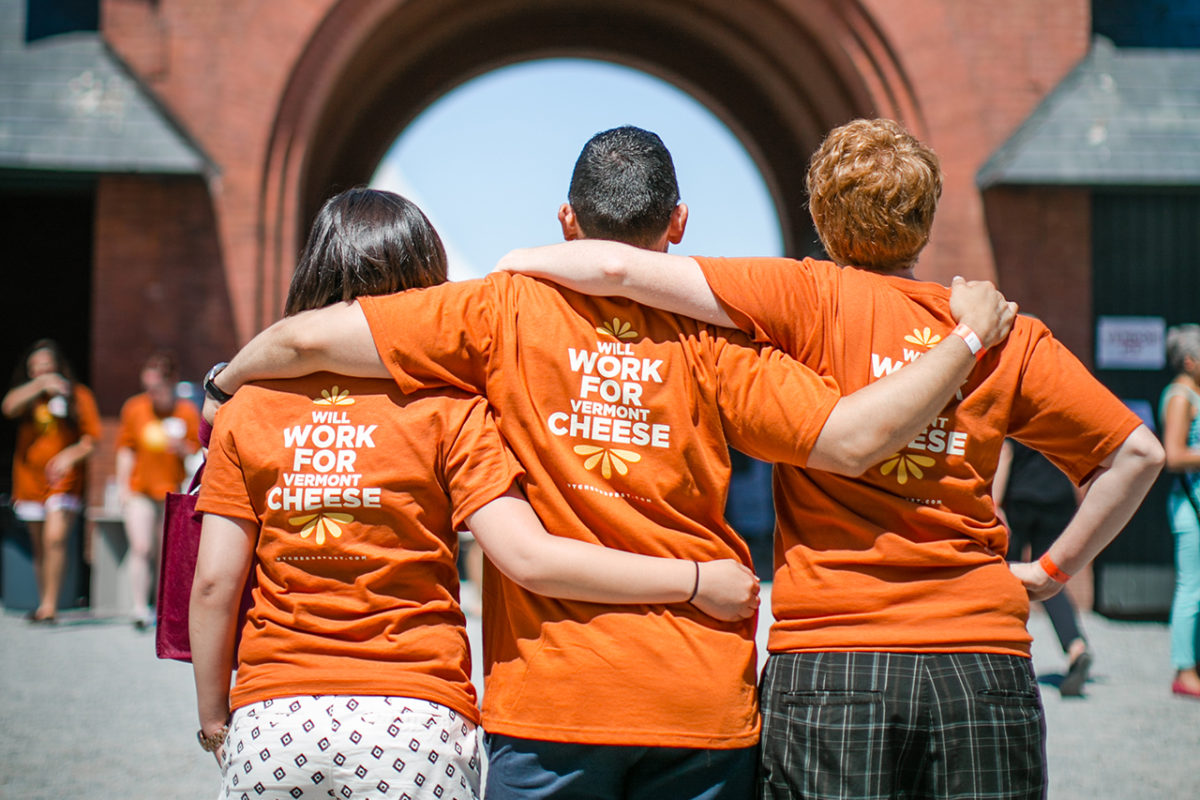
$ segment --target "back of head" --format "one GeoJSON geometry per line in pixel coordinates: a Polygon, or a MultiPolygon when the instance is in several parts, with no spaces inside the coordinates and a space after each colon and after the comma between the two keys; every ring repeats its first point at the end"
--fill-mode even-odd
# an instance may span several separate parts
{"type": "Polygon", "coordinates": [[[928,240],[943,182],[937,156],[896,122],[884,119],[866,120],[858,119],[832,130],[812,157],[806,181],[811,216],[825,250],[835,262],[882,272],[894,272],[912,267],[928,240]]]}
{"type": "Polygon", "coordinates": [[[366,188],[353,188],[326,200],[314,222],[302,256],[292,279],[285,307],[285,314],[289,315],[366,295],[379,295],[446,282],[447,258],[440,238],[427,218],[414,203],[394,193],[366,188]]]}
{"type": "Polygon", "coordinates": [[[1166,335],[1166,352],[1169,365],[1177,373],[1185,372],[1185,359],[1190,358],[1195,364],[1200,364],[1200,325],[1194,324],[1184,324],[1170,327],[1166,335]]]}
{"type": "Polygon", "coordinates": [[[630,125],[597,133],[584,147],[574,167],[568,198],[581,228],[589,238],[613,240],[642,247],[650,246],[666,231],[672,213],[679,201],[679,191],[672,159],[661,139],[653,133],[630,125]]]}

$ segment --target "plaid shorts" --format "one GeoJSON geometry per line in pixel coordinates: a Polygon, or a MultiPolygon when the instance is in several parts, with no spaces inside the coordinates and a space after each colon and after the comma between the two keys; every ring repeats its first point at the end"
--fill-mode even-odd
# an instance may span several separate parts
{"type": "Polygon", "coordinates": [[[974,653],[920,654],[874,652],[772,653],[765,668],[761,690],[763,719],[760,783],[762,798],[803,798],[807,800],[1039,800],[1046,797],[1045,717],[1031,662],[1023,657],[974,653]]]}
{"type": "Polygon", "coordinates": [[[284,697],[250,704],[234,711],[226,743],[221,797],[227,800],[299,800],[303,798],[385,798],[417,800],[477,800],[479,792],[481,762],[475,725],[454,710],[427,700],[402,697],[329,695],[284,697]]]}

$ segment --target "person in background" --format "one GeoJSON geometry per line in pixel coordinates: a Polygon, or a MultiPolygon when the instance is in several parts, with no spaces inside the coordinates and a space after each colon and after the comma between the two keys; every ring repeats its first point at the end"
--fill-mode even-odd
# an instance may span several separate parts
{"type": "Polygon", "coordinates": [[[116,479],[121,498],[122,513],[128,542],[126,561],[132,600],[131,617],[135,626],[142,631],[151,625],[150,596],[162,532],[164,502],[168,492],[179,490],[186,476],[185,457],[199,450],[199,413],[194,404],[177,396],[178,368],[173,354],[159,350],[148,357],[140,373],[143,392],[128,399],[121,408],[116,457],[116,479]]]}
{"type": "MultiPolygon", "coordinates": [[[[992,484],[998,514],[1009,530],[1008,561],[1021,563],[1032,560],[1033,556],[1046,552],[1070,521],[1077,508],[1079,492],[1067,476],[1040,453],[1012,440],[1005,440],[992,484]]],[[[1064,653],[1068,656],[1068,669],[1059,686],[1061,696],[1082,696],[1092,661],[1092,655],[1079,626],[1076,610],[1066,591],[1048,597],[1043,603],[1064,653]]]]}
{"type": "MultiPolygon", "coordinates": [[[[324,374],[247,386],[219,410],[198,506],[205,514],[189,622],[203,746],[219,751],[226,797],[293,798],[314,790],[322,797],[475,798],[479,792],[480,768],[475,731],[479,720],[455,562],[459,528],[469,528],[493,564],[517,583],[542,595],[594,602],[667,604],[704,610],[727,623],[753,616],[757,607],[757,581],[747,568],[731,560],[697,561],[639,555],[547,534],[516,485],[524,474],[500,436],[484,399],[454,390],[403,393],[393,382],[324,374]],[[233,652],[239,597],[252,564],[257,586],[236,656],[233,652]],[[230,720],[230,669],[237,662],[230,720]]],[[[288,294],[287,315],[352,299],[444,283],[446,275],[445,251],[433,227],[413,203],[389,192],[355,188],[331,198],[320,211],[288,294]]]]}
{"type": "Polygon", "coordinates": [[[1200,325],[1188,324],[1171,327],[1167,333],[1166,346],[1169,365],[1177,374],[1161,395],[1160,416],[1167,469],[1174,473],[1168,501],[1168,515],[1175,542],[1176,581],[1170,620],[1172,665],[1176,670],[1171,692],[1184,697],[1200,700],[1200,676],[1197,672],[1197,626],[1200,619],[1200,325]]]}
{"type": "Polygon", "coordinates": [[[13,502],[15,515],[26,524],[31,537],[33,564],[39,599],[37,607],[28,615],[31,622],[51,624],[56,621],[57,605],[65,567],[67,538],[85,502],[85,466],[100,435],[100,421],[95,399],[88,388],[77,382],[57,343],[47,338],[35,342],[17,365],[11,386],[2,401],[3,416],[19,421],[13,468],[13,502]]]}

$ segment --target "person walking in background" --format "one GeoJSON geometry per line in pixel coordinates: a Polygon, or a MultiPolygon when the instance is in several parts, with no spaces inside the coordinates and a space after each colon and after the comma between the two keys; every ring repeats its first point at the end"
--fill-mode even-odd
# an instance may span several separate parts
{"type": "MultiPolygon", "coordinates": [[[[1010,562],[1026,562],[1047,551],[1072,518],[1077,508],[1079,493],[1068,477],[1040,453],[1012,440],[1005,440],[993,481],[993,495],[999,515],[1009,530],[1007,558],[1010,562]]],[[[1067,592],[1062,591],[1043,601],[1063,650],[1068,657],[1068,669],[1059,687],[1062,696],[1082,696],[1093,658],[1078,623],[1076,610],[1067,592]]]]}
{"type": "Polygon", "coordinates": [[[77,382],[57,343],[47,338],[34,342],[16,367],[11,387],[0,404],[5,417],[19,421],[13,468],[13,502],[15,515],[26,524],[30,534],[35,577],[40,601],[28,618],[35,623],[55,623],[57,606],[64,572],[68,536],[85,502],[85,465],[100,435],[100,421],[95,399],[88,388],[77,382]]]}
{"type": "MultiPolygon", "coordinates": [[[[731,559],[700,563],[613,550],[547,533],[516,486],[523,472],[501,437],[484,399],[455,389],[404,394],[393,381],[322,374],[250,385],[220,409],[198,505],[205,515],[189,622],[203,746],[218,753],[224,773],[224,797],[292,798],[314,791],[321,797],[474,798],[479,794],[480,768],[475,731],[479,718],[455,562],[459,528],[469,527],[492,562],[511,579],[539,594],[592,602],[689,604],[728,622],[752,617],[757,608],[757,581],[749,570],[731,559]],[[233,650],[239,598],[252,562],[257,576],[254,598],[235,657],[233,650]],[[230,668],[238,662],[230,718],[230,668]]],[[[447,260],[439,237],[416,205],[393,193],[354,188],[325,202],[288,292],[287,315],[353,298],[444,283],[447,260]]]]}
{"type": "Polygon", "coordinates": [[[135,626],[142,630],[151,625],[150,596],[162,532],[164,501],[168,492],[179,491],[186,474],[185,457],[199,450],[199,413],[194,404],[177,396],[178,368],[173,354],[160,350],[150,355],[139,373],[144,392],[128,399],[121,409],[116,458],[116,475],[128,545],[126,560],[132,600],[131,615],[135,626]]]}
{"type": "Polygon", "coordinates": [[[1197,626],[1200,621],[1200,325],[1186,324],[1168,329],[1166,343],[1168,364],[1178,375],[1164,390],[1160,403],[1160,420],[1168,470],[1174,473],[1168,501],[1168,513],[1175,544],[1176,583],[1170,619],[1172,664],[1176,671],[1172,689],[1175,694],[1200,700],[1200,676],[1197,672],[1197,626]]]}

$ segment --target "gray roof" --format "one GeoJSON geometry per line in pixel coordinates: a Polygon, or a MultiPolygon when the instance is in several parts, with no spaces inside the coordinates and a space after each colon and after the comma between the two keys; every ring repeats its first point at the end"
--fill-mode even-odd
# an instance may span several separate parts
{"type": "Polygon", "coordinates": [[[1200,186],[1200,50],[1115,48],[1108,39],[1096,37],[1090,52],[1042,102],[1010,138],[980,169],[975,179],[980,188],[998,185],[1148,186],[1200,186]]]}
{"type": "Polygon", "coordinates": [[[153,95],[94,32],[62,34],[28,43],[24,41],[24,0],[0,0],[0,170],[45,171],[85,173],[202,174],[215,169],[210,159],[157,102],[153,95]]]}

